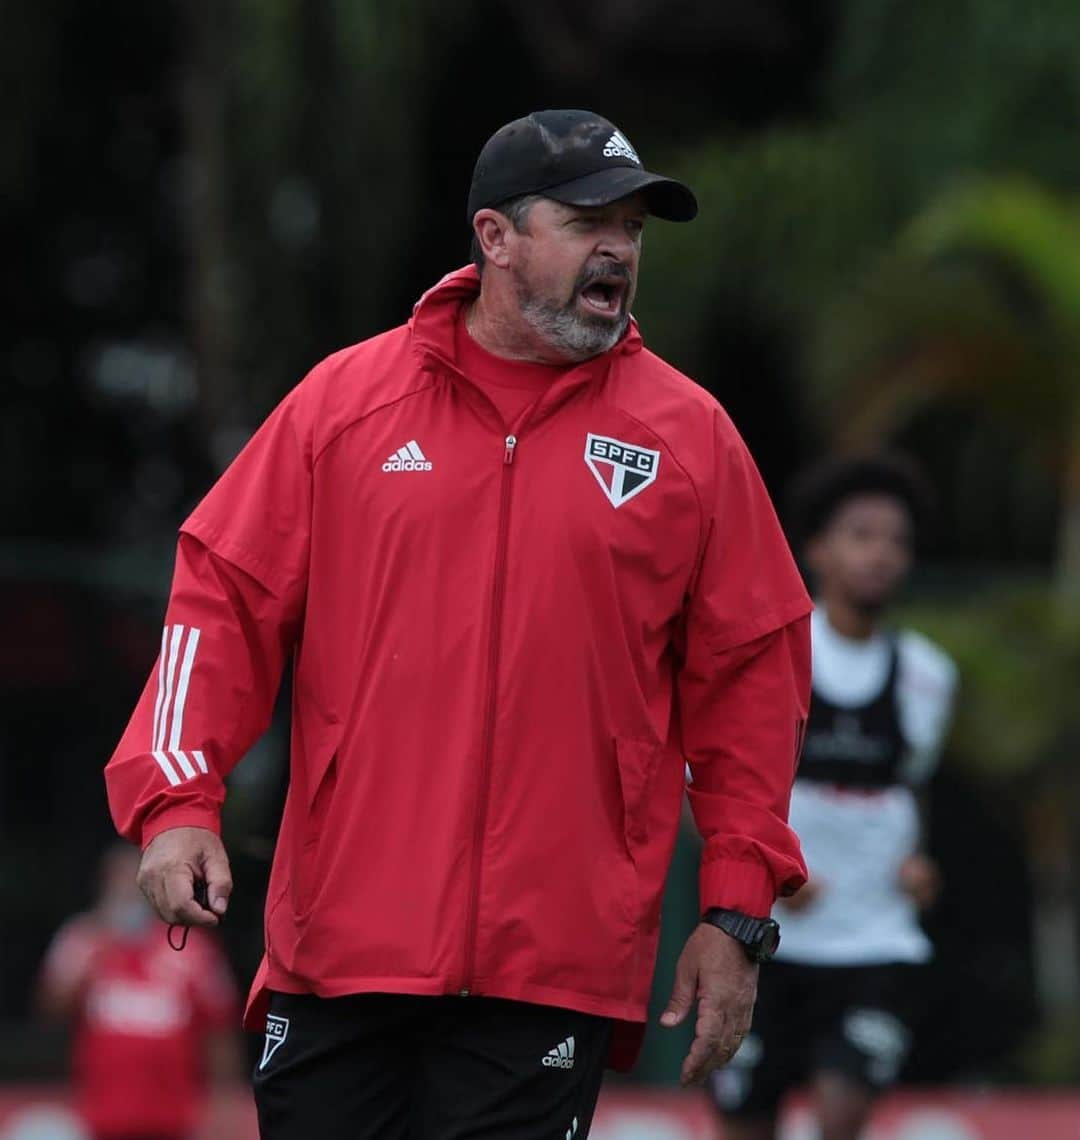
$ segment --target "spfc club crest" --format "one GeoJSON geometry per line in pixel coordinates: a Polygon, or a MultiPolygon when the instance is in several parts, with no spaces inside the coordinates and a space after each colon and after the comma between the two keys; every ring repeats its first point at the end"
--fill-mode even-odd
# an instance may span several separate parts
{"type": "Polygon", "coordinates": [[[658,451],[588,432],[584,460],[615,509],[643,491],[656,480],[660,458],[658,451]]]}
{"type": "Polygon", "coordinates": [[[289,1019],[271,1014],[267,1018],[264,1049],[259,1068],[264,1069],[274,1054],[285,1042],[289,1027],[289,1019]]]}

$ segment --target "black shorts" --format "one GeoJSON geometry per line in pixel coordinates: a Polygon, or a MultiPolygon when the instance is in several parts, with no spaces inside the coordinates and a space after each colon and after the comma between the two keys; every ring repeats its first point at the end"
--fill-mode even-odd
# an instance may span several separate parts
{"type": "Polygon", "coordinates": [[[610,1042],[611,1020],[568,1010],[497,999],[370,994],[331,998],[273,993],[263,1052],[253,1077],[261,1140],[472,1140],[583,1140],[588,1134],[610,1042]]]}
{"type": "Polygon", "coordinates": [[[873,1090],[880,1091],[895,1082],[909,1050],[923,967],[904,964],[831,967],[773,961],[761,968],[758,995],[751,1030],[730,1065],[709,1075],[709,1091],[718,1110],[735,1117],[774,1114],[783,1095],[818,1072],[838,1072],[873,1090]]]}

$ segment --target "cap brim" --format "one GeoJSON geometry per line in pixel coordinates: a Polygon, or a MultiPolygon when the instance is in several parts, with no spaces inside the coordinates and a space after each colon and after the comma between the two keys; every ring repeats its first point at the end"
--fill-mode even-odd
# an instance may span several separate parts
{"type": "Polygon", "coordinates": [[[569,205],[586,206],[603,206],[638,192],[643,193],[649,213],[662,219],[680,222],[692,221],[698,213],[698,203],[692,191],[681,182],[645,171],[639,168],[627,166],[607,168],[568,182],[540,191],[544,196],[569,205]]]}

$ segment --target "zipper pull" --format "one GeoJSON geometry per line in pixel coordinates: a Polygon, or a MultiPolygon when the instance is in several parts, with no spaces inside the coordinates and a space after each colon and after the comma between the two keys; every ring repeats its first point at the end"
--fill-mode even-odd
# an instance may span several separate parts
{"type": "Polygon", "coordinates": [[[517,438],[513,435],[508,435],[505,440],[504,464],[508,465],[512,464],[514,456],[515,449],[517,445],[517,438]]]}

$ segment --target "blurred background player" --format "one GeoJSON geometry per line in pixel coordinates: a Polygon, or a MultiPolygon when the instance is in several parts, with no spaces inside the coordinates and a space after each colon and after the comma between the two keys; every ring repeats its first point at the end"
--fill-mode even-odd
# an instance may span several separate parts
{"type": "Polygon", "coordinates": [[[763,969],[752,1029],[729,1068],[711,1075],[709,1087],[731,1140],[774,1140],[781,1097],[795,1086],[809,1080],[822,1140],[853,1140],[860,1135],[876,1096],[896,1079],[909,1049],[921,969],[932,949],[918,922],[918,910],[931,904],[940,887],[937,867],[923,851],[919,794],[935,767],[950,721],[957,674],[952,661],[923,635],[889,627],[885,613],[911,569],[917,528],[925,520],[929,498],[918,471],[900,456],[831,460],[805,474],[796,484],[792,507],[793,536],[814,579],[817,607],[813,619],[813,696],[802,760],[793,791],[791,822],[802,842],[810,878],[800,892],[778,907],[784,935],[775,962],[763,969]]]}
{"type": "Polygon", "coordinates": [[[73,1027],[73,1077],[78,1108],[94,1140],[188,1140],[204,1112],[209,1084],[239,1077],[242,1065],[238,1033],[238,995],[223,955],[210,934],[192,929],[184,954],[170,950],[162,926],[134,883],[141,853],[136,848],[118,844],[107,849],[99,867],[98,896],[91,910],[71,918],[55,936],[43,964],[37,1002],[44,1016],[69,1020],[73,1027]]]}

